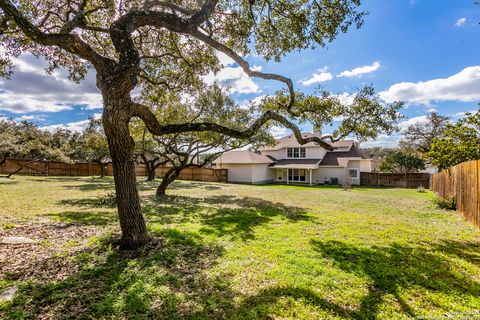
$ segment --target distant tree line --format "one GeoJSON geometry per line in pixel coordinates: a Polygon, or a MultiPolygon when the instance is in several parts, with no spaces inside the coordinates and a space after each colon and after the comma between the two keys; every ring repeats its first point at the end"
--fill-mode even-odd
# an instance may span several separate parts
{"type": "Polygon", "coordinates": [[[432,112],[426,116],[426,120],[412,125],[402,131],[403,136],[399,144],[399,148],[382,148],[378,147],[366,149],[366,153],[374,160],[374,166],[375,170],[390,172],[416,172],[424,169],[428,165],[437,167],[440,171],[460,163],[471,160],[476,160],[480,159],[480,111],[466,113],[462,118],[455,122],[449,117],[440,115],[436,112],[432,112]]]}
{"type": "MultiPolygon", "coordinates": [[[[269,126],[261,127],[253,137],[242,139],[236,139],[229,136],[214,132],[181,133],[158,136],[151,134],[142,121],[135,119],[131,122],[130,132],[135,144],[134,157],[135,163],[145,165],[147,172],[147,180],[152,181],[156,179],[156,169],[162,165],[170,168],[160,177],[162,180],[158,187],[156,194],[160,196],[164,195],[169,185],[178,178],[182,170],[189,167],[202,167],[209,164],[222,153],[231,150],[246,147],[254,148],[259,145],[271,143],[274,138],[268,133],[269,126]]],[[[107,139],[100,119],[90,118],[85,129],[79,132],[60,127],[52,131],[43,129],[34,123],[27,121],[18,122],[11,120],[0,120],[0,164],[5,162],[7,158],[18,158],[34,160],[45,160],[67,162],[82,162],[95,163],[101,166],[101,177],[105,176],[107,167],[111,160],[107,139]]],[[[170,110],[162,110],[162,115],[166,121],[178,122],[199,120],[208,121],[214,117],[221,118],[223,123],[240,129],[250,122],[252,116],[246,109],[238,108],[233,100],[223,94],[218,86],[214,86],[202,92],[194,104],[187,101],[172,101],[170,110]]]]}

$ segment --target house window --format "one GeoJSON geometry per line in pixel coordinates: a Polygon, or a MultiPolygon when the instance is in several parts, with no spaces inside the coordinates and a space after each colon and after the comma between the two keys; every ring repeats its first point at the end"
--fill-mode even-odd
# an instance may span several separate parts
{"type": "Polygon", "coordinates": [[[306,148],[302,147],[298,148],[298,147],[294,148],[287,148],[287,158],[305,158],[306,156],[306,148]]]}
{"type": "Polygon", "coordinates": [[[288,177],[289,181],[294,181],[305,182],[306,180],[306,170],[304,169],[290,169],[288,173],[288,177]]]}
{"type": "Polygon", "coordinates": [[[356,169],[349,169],[349,177],[354,178],[358,178],[358,170],[356,169]]]}

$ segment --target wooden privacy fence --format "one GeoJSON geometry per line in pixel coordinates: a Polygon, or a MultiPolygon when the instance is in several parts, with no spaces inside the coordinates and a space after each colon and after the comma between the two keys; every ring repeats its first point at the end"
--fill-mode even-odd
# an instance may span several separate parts
{"type": "Polygon", "coordinates": [[[366,186],[384,187],[405,188],[417,188],[421,187],[425,188],[429,188],[430,178],[430,173],[387,173],[365,172],[361,172],[360,177],[360,184],[366,186]]]}
{"type": "Polygon", "coordinates": [[[475,160],[462,163],[444,171],[432,175],[431,180],[431,190],[437,194],[441,198],[455,197],[457,202],[457,210],[463,214],[465,218],[480,228],[480,160],[475,160]]]}
{"type": "MultiPolygon", "coordinates": [[[[7,159],[0,167],[0,174],[9,174],[18,171],[16,174],[23,175],[39,175],[62,176],[97,176],[101,175],[101,167],[99,164],[85,163],[67,163],[52,161],[16,159],[7,159]]],[[[228,175],[227,169],[217,169],[192,167],[183,169],[179,177],[180,180],[188,180],[214,182],[226,182],[228,175]]],[[[135,165],[135,171],[137,176],[147,176],[147,171],[145,165],[135,165]]],[[[161,177],[170,168],[166,167],[160,167],[156,169],[156,175],[161,177]]],[[[105,174],[110,176],[114,175],[111,163],[106,168],[105,174]]]]}

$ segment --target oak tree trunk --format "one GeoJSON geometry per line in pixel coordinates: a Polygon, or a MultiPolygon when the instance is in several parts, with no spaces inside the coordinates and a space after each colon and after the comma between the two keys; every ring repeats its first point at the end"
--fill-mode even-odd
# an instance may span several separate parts
{"type": "Polygon", "coordinates": [[[104,178],[106,176],[107,166],[109,165],[101,163],[99,164],[100,166],[100,178],[104,178]]]}
{"type": "Polygon", "coordinates": [[[155,169],[156,169],[155,165],[155,161],[145,161],[146,168],[147,172],[147,181],[154,181],[155,179],[155,169]]]}
{"type": "Polygon", "coordinates": [[[148,242],[149,237],[144,218],[141,211],[140,200],[137,188],[134,161],[134,141],[129,132],[129,101],[128,97],[123,97],[115,93],[108,93],[103,92],[104,102],[105,105],[102,117],[105,133],[107,138],[112,162],[119,218],[122,234],[119,246],[123,249],[133,249],[143,245],[148,242]]]}
{"type": "Polygon", "coordinates": [[[180,172],[180,170],[172,168],[168,171],[165,174],[160,184],[157,188],[156,192],[156,196],[159,197],[163,196],[166,194],[166,190],[171,183],[175,181],[178,177],[180,172]]]}

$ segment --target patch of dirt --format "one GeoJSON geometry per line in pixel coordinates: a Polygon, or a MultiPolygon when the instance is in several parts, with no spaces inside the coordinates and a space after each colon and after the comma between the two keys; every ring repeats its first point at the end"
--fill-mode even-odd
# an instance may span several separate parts
{"type": "Polygon", "coordinates": [[[101,236],[106,234],[109,229],[105,227],[93,226],[89,226],[73,223],[47,222],[44,223],[32,222],[22,225],[17,225],[13,228],[8,230],[0,231],[0,237],[25,237],[34,240],[35,243],[9,245],[11,244],[0,244],[0,278],[23,281],[34,278],[38,281],[60,280],[64,279],[77,270],[77,264],[70,258],[74,252],[78,252],[87,249],[89,245],[89,238],[96,236],[101,236]]]}

